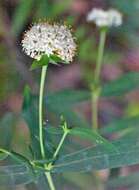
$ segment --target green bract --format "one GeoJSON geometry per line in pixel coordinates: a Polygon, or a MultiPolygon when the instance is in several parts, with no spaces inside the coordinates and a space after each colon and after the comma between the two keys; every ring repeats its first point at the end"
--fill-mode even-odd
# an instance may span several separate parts
{"type": "Polygon", "coordinates": [[[56,65],[58,65],[60,63],[69,64],[69,63],[63,60],[59,57],[55,55],[49,55],[51,56],[43,55],[42,55],[40,59],[41,60],[34,60],[30,68],[32,70],[39,68],[41,68],[41,67],[49,64],[50,63],[56,65]]]}

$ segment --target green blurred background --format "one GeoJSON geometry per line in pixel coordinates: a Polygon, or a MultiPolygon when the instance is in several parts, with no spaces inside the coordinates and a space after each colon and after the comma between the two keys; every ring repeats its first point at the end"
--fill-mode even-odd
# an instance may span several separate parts
{"type": "MultiPolygon", "coordinates": [[[[78,47],[76,58],[74,59],[74,63],[67,66],[50,66],[47,78],[47,91],[54,92],[65,88],[84,89],[88,89],[88,85],[93,73],[97,52],[98,36],[99,38],[98,32],[95,25],[86,23],[86,14],[94,7],[100,7],[106,9],[112,7],[118,9],[123,15],[123,27],[111,29],[107,37],[104,61],[105,66],[103,67],[101,76],[104,83],[117,78],[128,71],[139,71],[139,4],[139,0],[78,0],[1,0],[0,3],[0,114],[1,122],[6,122],[6,126],[0,128],[1,137],[0,141],[2,146],[8,148],[12,146],[15,150],[19,151],[26,152],[26,145],[29,140],[29,134],[25,122],[20,118],[18,116],[21,110],[23,98],[23,89],[27,83],[35,94],[38,92],[39,78],[39,74],[40,70],[34,71],[29,70],[32,60],[22,52],[21,43],[23,32],[34,22],[46,19],[63,23],[65,22],[73,27],[73,32],[77,39],[78,47]],[[7,117],[3,120],[2,119],[6,113],[7,117]],[[13,113],[16,117],[12,117],[13,113]]],[[[139,90],[136,90],[126,95],[124,99],[102,99],[100,103],[100,119],[103,124],[107,123],[113,119],[124,116],[134,116],[139,115],[139,90]]],[[[74,185],[84,189],[89,190],[92,183],[91,179],[86,178],[86,183],[82,183],[82,175],[77,182],[71,174],[70,178],[73,184],[73,188],[68,188],[65,184],[65,189],[74,189],[74,185]]],[[[90,121],[91,111],[89,103],[86,104],[80,105],[77,111],[81,109],[86,118],[90,121]]],[[[106,173],[104,173],[103,177],[105,178],[106,173]]]]}

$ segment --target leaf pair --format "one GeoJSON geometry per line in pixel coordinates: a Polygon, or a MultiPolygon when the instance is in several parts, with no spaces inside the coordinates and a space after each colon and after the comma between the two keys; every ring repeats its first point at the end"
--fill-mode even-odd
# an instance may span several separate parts
{"type": "Polygon", "coordinates": [[[40,59],[41,60],[37,60],[33,61],[33,62],[30,68],[32,70],[39,68],[43,66],[48,66],[49,62],[50,63],[57,65],[59,64],[57,63],[62,63],[69,64],[67,62],[63,60],[59,57],[58,56],[53,54],[53,55],[48,56],[46,55],[42,55],[40,59]]]}

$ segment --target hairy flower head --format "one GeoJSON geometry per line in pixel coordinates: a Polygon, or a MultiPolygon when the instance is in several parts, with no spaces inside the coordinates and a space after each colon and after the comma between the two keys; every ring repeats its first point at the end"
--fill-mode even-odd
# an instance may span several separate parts
{"type": "Polygon", "coordinates": [[[110,9],[106,11],[105,11],[101,9],[97,9],[96,8],[92,9],[88,14],[87,17],[87,21],[89,22],[93,22],[99,27],[104,27],[119,26],[122,24],[122,16],[120,12],[114,9],[110,9]]]}
{"type": "Polygon", "coordinates": [[[24,37],[22,41],[22,46],[25,53],[31,57],[35,59],[40,60],[41,56],[43,55],[47,55],[48,57],[51,55],[55,55],[57,56],[64,61],[69,62],[71,62],[72,61],[75,54],[76,49],[76,45],[74,41],[71,31],[66,25],[52,24],[45,22],[46,23],[41,22],[43,23],[38,23],[33,25],[26,33],[25,31],[24,37]]]}

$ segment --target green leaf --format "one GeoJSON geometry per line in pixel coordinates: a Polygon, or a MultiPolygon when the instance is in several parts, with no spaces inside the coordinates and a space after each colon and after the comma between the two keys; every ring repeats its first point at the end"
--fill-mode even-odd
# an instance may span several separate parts
{"type": "Polygon", "coordinates": [[[8,156],[8,154],[1,152],[0,153],[0,161],[5,160],[8,156]]]}
{"type": "Polygon", "coordinates": [[[63,60],[59,57],[55,55],[50,55],[50,62],[53,64],[58,65],[58,63],[62,63],[69,64],[69,63],[63,60]]]}
{"type": "Polygon", "coordinates": [[[33,150],[35,157],[39,159],[40,153],[39,151],[40,149],[39,141],[36,139],[36,135],[37,137],[39,133],[38,132],[38,122],[39,124],[38,115],[38,99],[37,97],[32,95],[30,90],[27,87],[25,90],[23,102],[21,116],[25,121],[27,124],[27,126],[29,130],[31,138],[31,146],[33,150]]]}
{"type": "Polygon", "coordinates": [[[90,147],[83,149],[80,150],[73,153],[70,153],[66,155],[60,157],[58,161],[57,160],[53,169],[53,172],[59,173],[64,172],[82,172],[96,170],[111,168],[124,167],[124,166],[138,164],[139,162],[139,140],[138,136],[133,135],[133,136],[129,138],[129,137],[118,140],[113,142],[113,146],[114,145],[118,151],[108,151],[103,145],[94,147],[90,147]]]}
{"type": "Polygon", "coordinates": [[[107,96],[105,97],[114,96],[120,96],[125,94],[135,89],[139,88],[139,72],[130,72],[128,73],[123,75],[119,78],[104,85],[102,89],[102,93],[101,96],[107,96]]]}
{"type": "Polygon", "coordinates": [[[5,154],[5,157],[7,154],[7,158],[9,156],[10,157],[15,161],[21,164],[25,164],[30,170],[32,175],[35,177],[34,169],[33,168],[31,164],[29,159],[26,157],[16,152],[12,151],[10,152],[4,149],[0,149],[0,152],[4,154],[5,154]]]}
{"type": "MultiPolygon", "coordinates": [[[[98,143],[98,145],[103,144],[103,146],[109,150],[116,150],[116,146],[115,148],[112,143],[111,143],[96,132],[91,129],[87,128],[75,127],[71,129],[70,130],[69,137],[70,135],[77,136],[78,136],[83,139],[88,140],[97,145],[98,143]]],[[[62,135],[63,133],[63,132],[62,128],[58,127],[54,127],[50,126],[52,127],[46,127],[45,130],[49,133],[53,135],[62,135]]]]}
{"type": "MultiPolygon", "coordinates": [[[[89,91],[81,90],[70,90],[66,89],[68,90],[64,90],[49,94],[46,98],[46,105],[49,109],[50,110],[54,111],[61,110],[67,110],[72,107],[76,104],[85,101],[89,100],[91,98],[91,94],[89,91]]],[[[117,79],[106,84],[102,87],[101,95],[102,97],[113,96],[119,96],[129,92],[139,87],[139,73],[133,72],[126,74],[118,79],[117,79]]]]}
{"type": "Polygon", "coordinates": [[[11,153],[11,157],[16,160],[20,162],[22,164],[23,163],[29,168],[30,172],[30,173],[34,178],[35,176],[35,172],[33,166],[31,164],[29,159],[23,155],[13,151],[11,153]]]}
{"type": "Polygon", "coordinates": [[[22,155],[14,151],[11,151],[9,155],[10,156],[12,156],[10,157],[21,163],[26,163],[24,164],[30,165],[30,163],[29,159],[22,155]]]}
{"type": "Polygon", "coordinates": [[[13,16],[12,25],[12,32],[15,34],[19,34],[21,31],[23,27],[30,15],[34,2],[33,0],[20,0],[16,8],[13,16]]]}
{"type": "Polygon", "coordinates": [[[139,116],[135,116],[135,117],[124,118],[116,120],[114,120],[109,124],[100,129],[101,133],[101,134],[106,135],[119,132],[120,133],[122,133],[120,132],[124,130],[133,129],[134,131],[135,127],[138,127],[139,123],[139,116]]]}
{"type": "MultiPolygon", "coordinates": [[[[60,109],[68,108],[72,106],[76,103],[78,103],[89,100],[91,96],[90,92],[89,91],[79,90],[63,90],[53,93],[49,94],[46,98],[47,98],[46,101],[47,105],[54,109],[60,109]],[[62,104],[62,108],[61,106],[62,104]],[[63,101],[64,100],[66,101],[63,101]]],[[[119,96],[129,92],[139,87],[139,73],[133,72],[129,72],[131,73],[126,74],[121,77],[102,86],[101,96],[103,97],[112,96],[119,96]]]]}
{"type": "Polygon", "coordinates": [[[31,71],[36,69],[42,67],[42,65],[39,65],[39,62],[35,60],[35,61],[32,62],[30,69],[31,71]]]}
{"type": "Polygon", "coordinates": [[[49,57],[46,55],[42,55],[41,59],[37,61],[38,60],[33,61],[33,62],[30,68],[32,70],[36,69],[49,64],[49,57]]]}
{"type": "MultiPolygon", "coordinates": [[[[39,121],[38,114],[38,97],[34,95],[33,96],[28,88],[24,91],[27,93],[24,93],[24,99],[23,103],[21,116],[26,122],[30,132],[31,142],[31,147],[34,154],[33,155],[36,159],[40,159],[40,145],[38,136],[39,134],[39,129],[38,125],[39,121]]],[[[47,151],[47,155],[49,156],[48,154],[52,152],[50,150],[52,149],[51,144],[49,141],[46,145],[47,145],[46,149],[47,151]]],[[[48,135],[47,138],[48,140],[48,135]]]]}
{"type": "Polygon", "coordinates": [[[90,97],[90,93],[88,91],[72,90],[67,89],[65,90],[64,90],[53,93],[48,94],[48,96],[46,96],[46,103],[48,107],[49,105],[49,108],[54,110],[55,108],[55,110],[60,109],[58,110],[62,109],[61,110],[66,108],[66,109],[71,107],[75,105],[75,103],[80,103],[80,102],[88,100],[90,97]]]}
{"type": "Polygon", "coordinates": [[[116,150],[116,146],[115,148],[112,143],[111,143],[96,132],[91,129],[87,128],[76,127],[72,129],[71,128],[70,134],[73,135],[78,136],[84,139],[90,140],[94,143],[100,145],[98,144],[103,144],[104,147],[109,150],[116,150]]]}
{"type": "Polygon", "coordinates": [[[15,115],[11,113],[6,113],[8,114],[5,114],[3,118],[0,121],[0,135],[1,133],[0,138],[0,146],[5,148],[9,148],[11,144],[13,134],[14,130],[15,123],[17,118],[15,118],[15,115]]]}
{"type": "Polygon", "coordinates": [[[20,163],[26,163],[30,164],[29,160],[27,158],[20,154],[13,151],[7,151],[6,149],[0,148],[0,154],[4,155],[4,154],[10,157],[14,160],[20,163]]]}
{"type": "Polygon", "coordinates": [[[30,88],[25,88],[24,92],[23,103],[22,108],[22,112],[21,114],[27,123],[30,131],[34,136],[38,134],[38,104],[37,97],[32,95],[30,90],[28,89],[30,88]]]}
{"type": "Polygon", "coordinates": [[[18,165],[12,165],[0,166],[0,184],[1,188],[3,186],[7,186],[5,187],[9,186],[11,189],[11,184],[13,185],[14,182],[14,185],[23,185],[28,184],[34,181],[34,179],[30,172],[29,168],[25,165],[24,164],[20,164],[18,165]]]}

